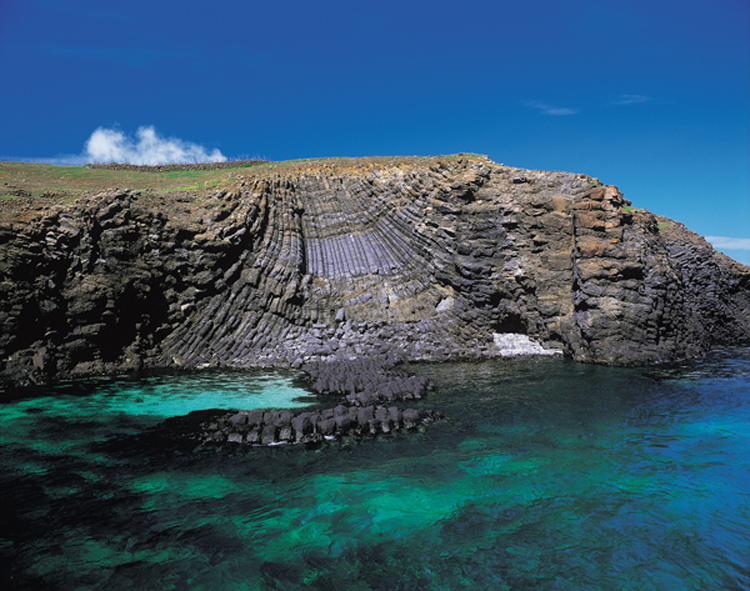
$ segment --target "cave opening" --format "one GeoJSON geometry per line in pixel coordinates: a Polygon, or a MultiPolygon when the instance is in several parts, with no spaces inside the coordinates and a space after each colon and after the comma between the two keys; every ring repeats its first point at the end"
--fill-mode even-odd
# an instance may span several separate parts
{"type": "Polygon", "coordinates": [[[498,333],[506,333],[527,334],[528,330],[526,324],[523,320],[520,315],[512,313],[505,315],[502,319],[493,324],[493,332],[498,333]]]}

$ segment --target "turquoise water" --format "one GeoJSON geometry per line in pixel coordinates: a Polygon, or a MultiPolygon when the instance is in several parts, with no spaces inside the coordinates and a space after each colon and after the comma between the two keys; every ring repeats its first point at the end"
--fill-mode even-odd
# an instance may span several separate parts
{"type": "Polygon", "coordinates": [[[209,408],[293,407],[310,401],[289,374],[219,373],[86,383],[0,404],[0,581],[2,589],[384,589],[750,589],[750,349],[715,354],[701,363],[656,370],[604,368],[548,358],[411,367],[439,385],[422,405],[443,412],[448,418],[419,432],[365,440],[270,448],[198,447],[181,439],[169,440],[153,429],[168,417],[209,408]]]}

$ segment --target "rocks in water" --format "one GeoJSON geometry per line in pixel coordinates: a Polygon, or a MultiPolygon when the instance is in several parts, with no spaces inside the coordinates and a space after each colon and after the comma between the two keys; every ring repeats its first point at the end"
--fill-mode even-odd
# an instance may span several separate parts
{"type": "Polygon", "coordinates": [[[366,361],[360,360],[315,363],[308,366],[308,377],[318,395],[339,396],[351,389],[350,394],[334,407],[315,411],[304,411],[297,413],[267,409],[243,410],[229,414],[203,427],[203,441],[217,443],[242,443],[254,445],[273,445],[287,443],[302,443],[336,439],[348,436],[360,437],[387,434],[401,429],[412,430],[443,417],[434,411],[410,408],[403,410],[393,404],[385,406],[384,401],[421,399],[433,386],[428,380],[397,371],[385,360],[370,359],[366,361]],[[360,389],[370,392],[365,405],[360,389]]]}
{"type": "Polygon", "coordinates": [[[238,443],[254,445],[270,445],[317,442],[342,438],[348,436],[362,437],[383,435],[399,430],[412,430],[441,419],[442,415],[434,411],[409,408],[402,411],[396,407],[370,406],[355,408],[356,412],[324,418],[320,412],[313,413],[305,412],[293,417],[292,425],[279,428],[274,425],[262,424],[248,429],[243,429],[228,418],[219,419],[218,424],[212,423],[204,426],[202,438],[205,442],[227,444],[238,443]]]}
{"type": "Polygon", "coordinates": [[[336,394],[344,396],[350,405],[367,406],[377,403],[422,398],[435,386],[425,377],[409,375],[395,369],[392,362],[386,357],[376,357],[367,359],[338,360],[310,362],[301,367],[310,377],[312,389],[317,393],[336,394]]]}

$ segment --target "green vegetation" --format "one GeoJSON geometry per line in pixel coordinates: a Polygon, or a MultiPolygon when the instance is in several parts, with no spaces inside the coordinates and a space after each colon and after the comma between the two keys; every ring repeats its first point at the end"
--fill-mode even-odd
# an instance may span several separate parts
{"type": "Polygon", "coordinates": [[[487,161],[484,155],[460,153],[455,155],[347,158],[310,158],[280,162],[238,161],[236,167],[231,163],[220,163],[216,167],[199,165],[173,165],[158,167],[111,165],[64,166],[40,163],[0,162],[0,197],[5,204],[6,214],[13,204],[22,202],[25,209],[61,201],[69,200],[111,189],[134,189],[149,194],[168,195],[172,193],[188,192],[198,199],[213,190],[229,185],[238,177],[264,177],[282,173],[359,172],[366,173],[375,168],[407,167],[434,162],[454,162],[460,160],[487,161]]]}
{"type": "Polygon", "coordinates": [[[164,192],[213,187],[229,182],[241,170],[245,171],[246,167],[215,170],[171,170],[160,172],[154,172],[150,170],[114,169],[95,167],[76,167],[29,163],[0,162],[0,194],[21,195],[33,197],[50,197],[79,196],[114,187],[164,192]]]}
{"type": "MultiPolygon", "coordinates": [[[[645,212],[645,208],[637,208],[630,206],[623,206],[624,210],[636,215],[645,212]]],[[[657,222],[659,232],[664,232],[670,229],[670,225],[668,222],[657,222]]]]}
{"type": "Polygon", "coordinates": [[[449,155],[444,157],[446,160],[451,161],[462,159],[475,161],[480,160],[486,160],[488,156],[479,154],[471,153],[461,153],[454,155],[449,155]]]}

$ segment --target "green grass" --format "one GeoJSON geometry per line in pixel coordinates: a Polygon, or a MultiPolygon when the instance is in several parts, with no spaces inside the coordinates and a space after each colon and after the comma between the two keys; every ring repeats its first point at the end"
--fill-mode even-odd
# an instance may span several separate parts
{"type": "Polygon", "coordinates": [[[377,167],[414,166],[433,161],[453,162],[460,159],[476,161],[487,160],[486,156],[475,154],[457,154],[436,157],[422,156],[348,158],[309,158],[289,161],[256,163],[238,162],[237,167],[209,170],[174,169],[164,170],[149,168],[120,169],[95,166],[63,166],[39,163],[0,162],[0,195],[11,199],[16,191],[30,197],[57,200],[76,198],[115,188],[159,193],[182,192],[202,193],[231,184],[237,176],[249,176],[262,177],[284,172],[308,172],[313,174],[324,171],[366,172],[377,167]]]}
{"type": "Polygon", "coordinates": [[[230,182],[237,172],[247,168],[211,170],[173,170],[161,172],[155,172],[143,170],[115,170],[103,168],[76,167],[31,163],[0,162],[0,193],[23,191],[34,197],[42,196],[46,193],[62,196],[78,196],[92,193],[109,188],[129,188],[141,190],[152,190],[160,192],[179,191],[217,186],[230,182]]]}

